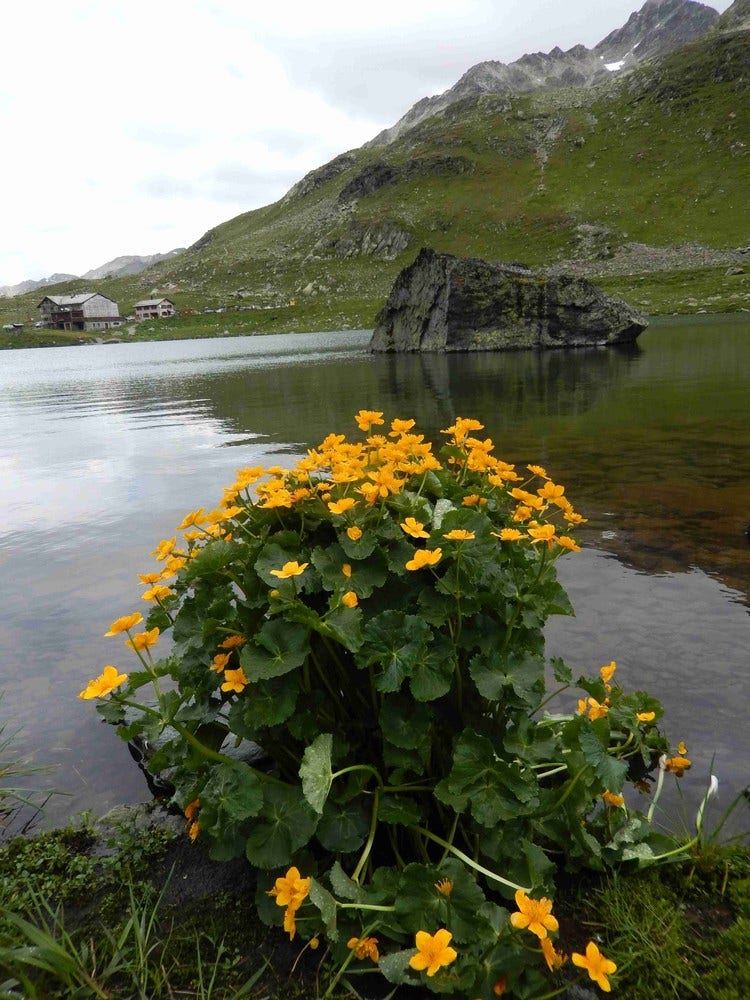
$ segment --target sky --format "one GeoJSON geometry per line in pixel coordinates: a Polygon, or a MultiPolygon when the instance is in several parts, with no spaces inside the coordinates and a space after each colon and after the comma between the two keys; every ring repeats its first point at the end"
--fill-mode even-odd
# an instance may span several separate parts
{"type": "MultiPolygon", "coordinates": [[[[160,253],[195,242],[206,230],[241,213],[276,201],[304,174],[347,149],[356,148],[399,119],[420,98],[446,91],[470,66],[487,59],[509,62],[528,52],[595,44],[643,4],[640,0],[378,0],[375,6],[348,0],[272,0],[261,3],[238,0],[25,0],[2,18],[3,56],[0,62],[0,132],[3,150],[0,178],[0,286],[59,273],[81,274],[120,255],[160,253]]],[[[722,13],[732,0],[715,0],[710,6],[722,13]]]]}

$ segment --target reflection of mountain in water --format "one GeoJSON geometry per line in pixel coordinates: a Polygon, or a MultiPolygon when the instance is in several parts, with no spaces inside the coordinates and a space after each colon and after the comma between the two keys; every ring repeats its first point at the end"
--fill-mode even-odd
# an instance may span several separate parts
{"type": "MultiPolygon", "coordinates": [[[[436,435],[458,415],[475,416],[507,429],[522,422],[541,418],[581,414],[612,391],[639,359],[639,348],[441,355],[373,355],[357,353],[293,364],[283,362],[233,371],[173,377],[143,384],[152,408],[157,395],[196,406],[223,422],[233,435],[267,435],[271,440],[313,446],[332,430],[354,429],[353,414],[363,407],[383,410],[387,418],[412,416],[427,434],[436,435]]],[[[126,391],[138,394],[138,385],[130,383],[126,391]]]]}

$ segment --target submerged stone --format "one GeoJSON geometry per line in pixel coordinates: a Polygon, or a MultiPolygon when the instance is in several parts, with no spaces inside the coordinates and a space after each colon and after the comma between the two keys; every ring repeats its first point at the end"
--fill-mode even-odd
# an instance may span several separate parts
{"type": "Polygon", "coordinates": [[[399,274],[384,306],[378,315],[369,347],[372,352],[447,352],[582,347],[632,343],[647,326],[647,319],[622,301],[606,295],[585,278],[567,275],[550,276],[520,264],[457,257],[423,248],[414,262],[399,274]]]}

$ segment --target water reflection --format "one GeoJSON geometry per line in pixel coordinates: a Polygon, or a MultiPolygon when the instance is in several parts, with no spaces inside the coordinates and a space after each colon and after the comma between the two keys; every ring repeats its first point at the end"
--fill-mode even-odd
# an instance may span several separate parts
{"type": "Polygon", "coordinates": [[[335,428],[357,432],[351,416],[362,407],[385,410],[387,416],[413,417],[433,440],[459,415],[478,417],[506,460],[541,463],[567,487],[574,503],[590,520],[581,533],[590,552],[562,563],[579,617],[553,624],[549,641],[584,668],[615,658],[669,704],[675,736],[717,751],[731,787],[746,782],[747,751],[743,685],[750,634],[750,550],[743,533],[750,516],[750,368],[747,364],[748,319],[739,317],[653,324],[635,349],[506,354],[370,356],[367,331],[4,353],[0,375],[0,595],[0,689],[7,691],[2,710],[26,729],[26,741],[42,761],[60,761],[62,773],[50,782],[73,794],[50,811],[50,819],[144,795],[142,781],[116,736],[74,695],[106,662],[125,663],[123,649],[102,635],[113,618],[139,607],[136,573],[151,569],[154,543],[171,534],[187,509],[214,505],[239,465],[289,463],[335,428]]]}

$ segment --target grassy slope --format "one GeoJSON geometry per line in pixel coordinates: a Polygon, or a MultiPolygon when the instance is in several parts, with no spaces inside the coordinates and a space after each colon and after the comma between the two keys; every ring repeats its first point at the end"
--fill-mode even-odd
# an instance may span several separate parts
{"type": "MultiPolygon", "coordinates": [[[[544,265],[576,255],[576,226],[583,223],[607,226],[613,250],[632,240],[660,247],[694,242],[720,250],[747,244],[746,201],[750,183],[750,106],[746,60],[749,32],[709,36],[598,92],[560,92],[505,99],[492,97],[461,103],[426,121],[388,147],[359,149],[352,167],[303,197],[291,197],[223,223],[182,256],[133,278],[61,284],[55,291],[95,288],[117,299],[123,313],[130,312],[135,301],[156,290],[173,298],[180,309],[228,306],[224,314],[150,324],[140,329],[138,337],[237,332],[369,327],[395,276],[424,244],[452,253],[544,265]],[[470,170],[413,174],[342,207],[337,200],[342,187],[370,163],[406,164],[439,156],[462,157],[470,170]],[[392,262],[364,256],[340,259],[324,244],[349,232],[352,225],[374,226],[388,222],[412,234],[412,244],[392,262]],[[235,310],[238,305],[264,307],[263,311],[235,310]],[[310,281],[317,287],[311,296],[301,292],[310,281]]],[[[602,286],[655,312],[750,308],[750,275],[725,276],[725,266],[678,272],[605,276],[602,286]]],[[[0,323],[33,320],[39,292],[0,302],[0,323]]]]}

